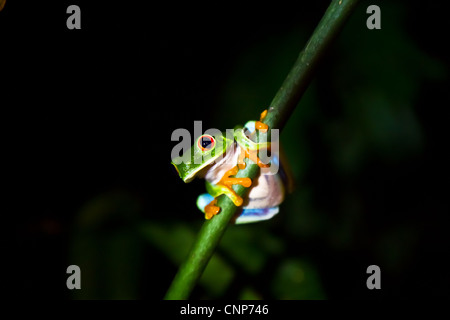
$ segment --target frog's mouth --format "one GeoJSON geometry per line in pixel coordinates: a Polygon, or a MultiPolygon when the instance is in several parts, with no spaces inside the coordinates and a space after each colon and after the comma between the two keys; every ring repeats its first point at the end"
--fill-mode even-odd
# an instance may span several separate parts
{"type": "Polygon", "coordinates": [[[200,165],[194,165],[194,166],[190,163],[183,163],[177,164],[173,162],[172,163],[180,177],[185,183],[189,183],[190,182],[196,177],[204,177],[206,173],[211,167],[215,165],[215,158],[211,158],[206,162],[200,165]]]}
{"type": "Polygon", "coordinates": [[[185,183],[189,183],[196,177],[200,178],[204,178],[210,181],[219,181],[224,173],[236,165],[238,156],[237,152],[237,143],[233,141],[233,143],[222,156],[213,157],[201,165],[193,166],[189,163],[185,163],[175,164],[173,161],[172,163],[175,167],[180,177],[185,183]]]}

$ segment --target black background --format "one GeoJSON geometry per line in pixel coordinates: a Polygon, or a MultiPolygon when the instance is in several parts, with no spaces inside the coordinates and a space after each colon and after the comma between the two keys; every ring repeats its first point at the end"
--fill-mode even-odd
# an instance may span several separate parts
{"type": "MultiPolygon", "coordinates": [[[[204,186],[199,182],[188,188],[179,180],[170,163],[170,152],[174,144],[169,138],[175,128],[193,129],[193,120],[203,120],[204,128],[215,127],[214,113],[222,86],[234,67],[237,56],[265,37],[275,37],[298,26],[299,20],[307,35],[311,33],[327,6],[327,1],[297,4],[259,3],[252,6],[226,2],[199,4],[120,2],[26,2],[8,1],[0,16],[1,48],[1,106],[3,123],[7,181],[6,203],[2,211],[5,218],[12,215],[18,223],[14,227],[12,254],[6,261],[11,270],[7,278],[13,284],[11,296],[34,298],[71,298],[65,287],[65,269],[70,263],[67,257],[74,217],[81,206],[95,195],[106,190],[126,190],[141,200],[143,218],[162,219],[184,219],[190,222],[198,220],[200,215],[186,213],[184,203],[193,201],[204,186]],[[79,4],[82,12],[82,30],[67,30],[65,10],[69,4],[79,4]]],[[[409,266],[400,273],[383,278],[384,292],[370,292],[356,286],[357,282],[365,283],[366,275],[360,271],[373,262],[371,254],[358,247],[338,255],[316,255],[326,283],[327,295],[331,298],[448,297],[448,212],[448,81],[423,83],[416,111],[426,139],[424,150],[415,160],[395,166],[370,165],[358,181],[370,181],[381,175],[386,178],[377,184],[361,183],[367,202],[376,206],[379,200],[373,190],[387,189],[381,207],[403,212],[389,217],[390,212],[369,211],[368,219],[373,233],[382,232],[387,224],[407,220],[420,227],[420,238],[409,266]]],[[[433,58],[448,62],[446,9],[443,4],[414,1],[405,6],[406,28],[418,46],[433,58]]],[[[160,299],[177,267],[158,256],[159,265],[146,265],[150,272],[143,276],[143,284],[152,282],[155,290],[141,289],[141,297],[160,299]],[[163,271],[167,272],[157,280],[149,280],[163,271]]],[[[309,177],[332,189],[334,179],[317,166],[309,177]]],[[[314,256],[316,251],[326,250],[326,244],[316,243],[316,247],[305,250],[314,256]]],[[[324,76],[333,59],[328,57],[319,73],[324,76]]],[[[318,201],[329,202],[332,191],[318,195],[318,201]]],[[[364,26],[366,17],[361,9],[356,19],[364,26]]],[[[325,113],[332,116],[337,112],[329,103],[325,113]]],[[[237,116],[236,122],[245,122],[246,118],[237,116]]],[[[299,42],[294,57],[304,44],[299,42]]],[[[288,70],[280,70],[281,80],[288,70]]],[[[319,138],[312,134],[312,144],[319,138]]],[[[362,1],[361,6],[366,8],[369,3],[362,1]]],[[[257,116],[259,109],[249,113],[257,116]]],[[[5,231],[12,229],[5,223],[5,231]]]]}

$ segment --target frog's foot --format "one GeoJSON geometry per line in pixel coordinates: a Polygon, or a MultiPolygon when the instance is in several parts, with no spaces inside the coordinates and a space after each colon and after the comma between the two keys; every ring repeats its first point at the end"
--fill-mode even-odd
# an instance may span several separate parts
{"type": "Polygon", "coordinates": [[[262,122],[266,116],[267,114],[267,110],[265,110],[261,113],[260,118],[260,120],[255,122],[255,128],[263,133],[267,132],[268,128],[268,125],[262,122]]]}
{"type": "Polygon", "coordinates": [[[208,193],[204,193],[199,196],[196,203],[198,208],[205,214],[205,219],[210,219],[220,211],[220,207],[216,206],[217,200],[212,196],[208,193]]]}
{"type": "Polygon", "coordinates": [[[225,185],[230,188],[231,188],[232,185],[239,184],[245,187],[250,187],[252,183],[251,179],[249,178],[230,178],[230,176],[235,176],[239,170],[238,166],[236,166],[226,172],[219,183],[221,183],[225,185]]]}
{"type": "Polygon", "coordinates": [[[225,188],[224,192],[233,202],[237,206],[241,206],[243,202],[243,198],[236,194],[236,193],[232,188],[232,186],[237,184],[243,186],[247,188],[251,186],[252,181],[249,177],[243,178],[237,178],[235,177],[233,178],[229,176],[235,176],[239,170],[239,166],[236,166],[226,172],[218,184],[219,185],[225,188]]]}
{"type": "Polygon", "coordinates": [[[204,207],[205,217],[207,220],[211,219],[212,217],[220,212],[220,207],[216,206],[217,202],[217,200],[215,197],[209,204],[204,207]]]}
{"type": "MultiPolygon", "coordinates": [[[[244,161],[245,158],[248,158],[255,163],[261,168],[267,168],[271,166],[268,164],[264,164],[260,159],[258,156],[258,150],[260,149],[254,150],[252,150],[241,147],[241,151],[238,160],[238,168],[242,170],[243,169],[245,169],[246,165],[244,161]]],[[[270,147],[267,147],[268,150],[270,150],[270,147]]]]}

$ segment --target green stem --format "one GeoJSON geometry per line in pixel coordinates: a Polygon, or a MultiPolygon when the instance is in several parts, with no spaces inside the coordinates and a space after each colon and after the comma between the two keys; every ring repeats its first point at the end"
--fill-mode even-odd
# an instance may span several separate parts
{"type": "MultiPolygon", "coordinates": [[[[309,84],[321,58],[326,52],[328,47],[337,36],[359,0],[333,0],[329,6],[305,47],[302,51],[271,103],[264,121],[271,129],[282,129],[292,113],[309,84]]],[[[237,208],[227,196],[219,196],[217,205],[222,209],[220,213],[204,223],[194,244],[186,260],[180,267],[164,299],[187,299],[204,270],[214,251],[236,211],[237,208]]],[[[245,169],[238,172],[237,177],[249,177],[253,180],[259,173],[259,167],[250,162],[245,169]]],[[[249,190],[239,185],[234,185],[234,189],[240,196],[245,196],[249,190]]]]}

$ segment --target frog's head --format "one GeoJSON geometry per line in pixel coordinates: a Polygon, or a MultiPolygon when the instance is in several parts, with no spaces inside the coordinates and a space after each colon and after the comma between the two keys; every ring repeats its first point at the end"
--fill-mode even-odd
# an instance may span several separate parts
{"type": "Polygon", "coordinates": [[[172,162],[183,181],[187,183],[191,181],[198,173],[202,172],[217,160],[223,156],[228,148],[231,146],[234,141],[233,139],[229,139],[223,134],[217,135],[214,137],[207,134],[203,134],[198,138],[196,142],[189,150],[189,152],[185,153],[181,156],[173,159],[172,162]]]}

